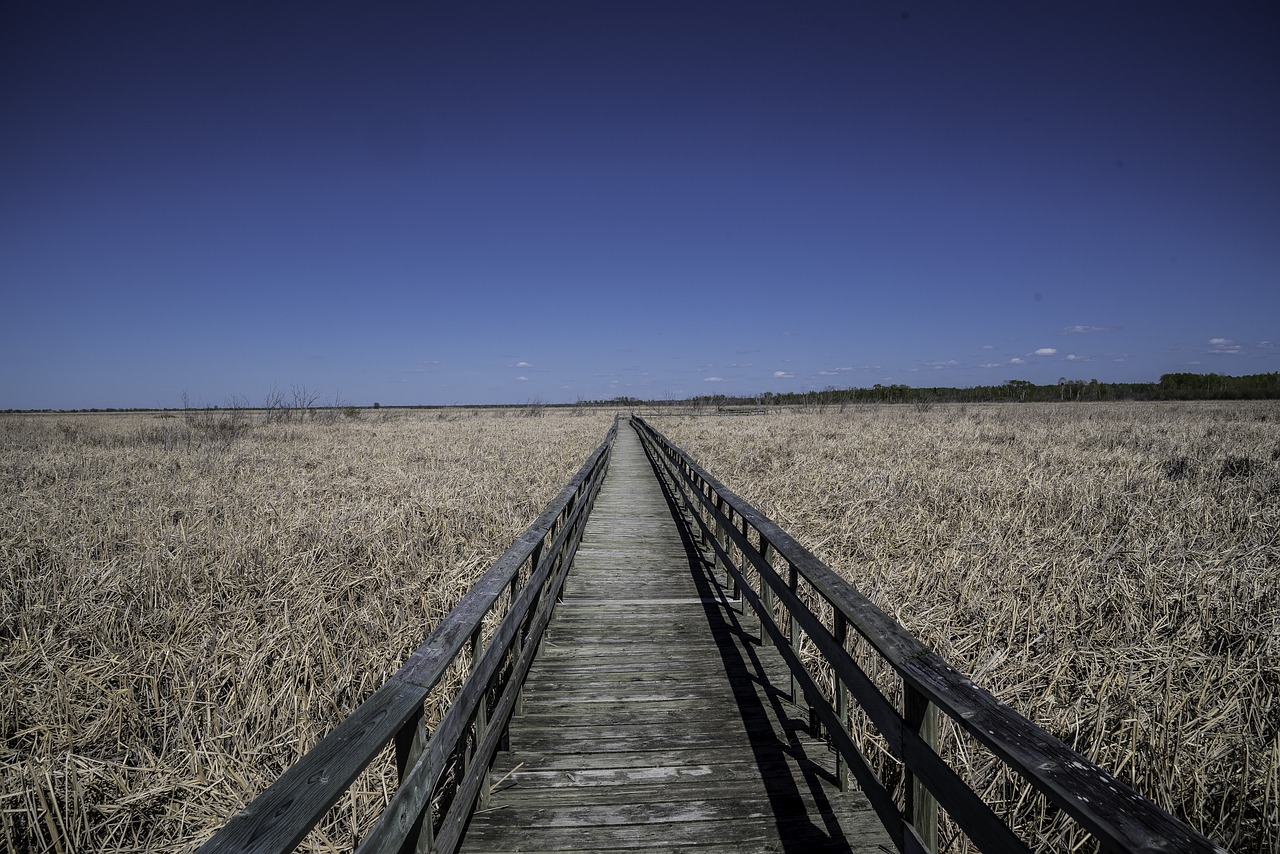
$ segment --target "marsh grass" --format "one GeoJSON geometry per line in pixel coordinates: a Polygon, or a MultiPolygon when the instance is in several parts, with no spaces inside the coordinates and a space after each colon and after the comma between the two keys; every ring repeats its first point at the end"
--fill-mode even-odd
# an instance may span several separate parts
{"type": "MultiPolygon", "coordinates": [[[[1280,850],[1280,405],[1243,404],[1084,404],[850,407],[841,412],[779,412],[751,418],[653,418],[655,425],[733,490],[766,513],[941,655],[1007,703],[1211,838],[1241,852],[1280,850]]],[[[1040,850],[1088,850],[1073,824],[1001,768],[988,751],[943,720],[942,750],[969,782],[1040,850]]],[[[895,785],[902,771],[857,711],[853,723],[882,778],[895,785]]],[[[900,702],[900,681],[856,638],[851,645],[889,699],[900,702]]],[[[954,850],[964,849],[953,826],[943,825],[954,850]]]]}
{"type": "MultiPolygon", "coordinates": [[[[326,423],[265,422],[248,412],[178,419],[149,414],[0,416],[0,805],[0,841],[12,851],[189,850],[207,838],[378,687],[487,567],[544,508],[605,435],[612,415],[550,411],[536,421],[499,412],[398,412],[386,409],[326,423]]],[[[389,756],[374,763],[304,845],[304,851],[348,847],[386,802],[395,770],[389,756]]],[[[430,698],[429,723],[448,705],[450,684],[430,698]]]]}

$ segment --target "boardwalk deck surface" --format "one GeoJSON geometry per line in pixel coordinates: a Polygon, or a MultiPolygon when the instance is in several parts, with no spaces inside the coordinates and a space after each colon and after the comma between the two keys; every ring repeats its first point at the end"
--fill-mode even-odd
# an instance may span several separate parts
{"type": "Polygon", "coordinates": [[[557,851],[889,852],[894,849],[862,794],[838,790],[831,751],[806,733],[807,713],[789,703],[790,678],[776,650],[760,643],[753,619],[741,617],[679,524],[633,430],[621,425],[609,470],[540,654],[526,681],[523,711],[510,722],[510,751],[498,755],[492,773],[497,788],[488,806],[475,814],[463,840],[462,852],[557,851]]]}

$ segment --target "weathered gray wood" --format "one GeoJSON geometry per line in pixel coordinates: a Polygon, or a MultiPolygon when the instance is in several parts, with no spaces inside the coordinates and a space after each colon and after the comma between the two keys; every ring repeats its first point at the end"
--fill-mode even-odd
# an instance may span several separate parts
{"type": "Polygon", "coordinates": [[[1025,848],[936,753],[937,708],[951,716],[1111,848],[1211,851],[1214,847],[963,678],[782,531],[643,424],[648,447],[624,430],[617,465],[597,497],[591,477],[604,471],[613,434],[551,506],[479,582],[392,679],[212,840],[205,850],[281,851],[291,848],[381,748],[394,739],[402,787],[362,850],[425,850],[432,824],[422,813],[458,740],[472,726],[477,740],[459,788],[440,821],[439,850],[552,851],[603,848],[661,850],[881,850],[890,842],[905,853],[936,847],[937,802],[943,805],[974,841],[992,851],[1025,848]],[[909,772],[905,817],[867,766],[847,732],[846,695],[855,698],[909,772]],[[421,728],[422,700],[470,640],[474,675],[426,745],[421,728]],[[895,709],[848,654],[844,638],[851,624],[904,679],[905,708],[895,709]],[[817,682],[799,660],[800,638],[810,638],[837,676],[832,692],[817,682]],[[505,591],[511,612],[483,649],[477,626],[505,591]],[[799,579],[835,608],[832,626],[825,625],[802,603],[799,579]],[[508,654],[513,674],[490,711],[487,695],[508,654]],[[493,770],[502,779],[488,809],[488,764],[501,745],[493,770]],[[843,762],[813,738],[824,727],[843,762]],[[843,793],[850,770],[866,791],[843,793]],[[664,472],[672,491],[664,493],[649,462],[664,472]],[[748,632],[742,620],[749,605],[759,617],[748,632]]]}
{"type": "Polygon", "coordinates": [[[474,822],[463,850],[494,852],[576,852],[634,850],[647,852],[677,851],[748,852],[793,851],[820,854],[865,851],[883,854],[891,849],[872,841],[880,835],[874,819],[864,814],[850,820],[846,838],[825,835],[825,828],[800,819],[775,816],[745,817],[728,813],[719,816],[699,814],[687,820],[673,815],[670,820],[627,824],[604,824],[589,826],[540,823],[540,818],[520,811],[502,810],[510,814],[501,824],[474,822]],[[522,828],[518,833],[508,828],[522,828]]]}
{"type": "Polygon", "coordinates": [[[294,848],[368,763],[422,706],[425,692],[417,685],[408,685],[393,677],[252,803],[231,818],[221,831],[200,850],[204,852],[284,852],[294,848]]]}
{"type": "MultiPolygon", "coordinates": [[[[255,800],[229,819],[227,824],[199,850],[203,852],[281,852],[293,850],[371,760],[420,712],[427,693],[433,688],[504,590],[513,583],[520,569],[579,498],[593,476],[603,473],[616,431],[616,426],[550,505],[478,581],[387,682],[255,800]]],[[[410,751],[411,737],[400,738],[405,750],[410,751]]]]}
{"type": "MultiPolygon", "coordinates": [[[[1013,852],[1030,850],[961,779],[958,774],[937,756],[936,746],[925,744],[916,730],[908,727],[843,646],[798,597],[798,570],[792,564],[786,581],[769,565],[764,563],[742,533],[735,530],[734,535],[745,556],[755,564],[763,587],[773,589],[789,618],[788,634],[772,620],[763,625],[791,670],[793,695],[800,691],[808,703],[811,720],[828,727],[828,734],[840,755],[846,760],[899,849],[906,845],[907,830],[888,792],[873,775],[833,705],[801,662],[796,639],[799,627],[814,642],[841,682],[847,685],[897,755],[927,787],[927,791],[946,804],[954,820],[981,850],[1013,852]]],[[[747,600],[763,617],[763,602],[755,591],[746,585],[740,569],[730,563],[730,571],[740,574],[747,600]]],[[[707,500],[700,490],[688,491],[710,516],[720,512],[720,507],[707,500]]],[[[687,474],[678,471],[666,460],[671,478],[684,478],[687,487],[687,474]]],[[[710,524],[698,514],[692,519],[706,531],[710,524]]]]}
{"type": "MultiPolygon", "coordinates": [[[[849,726],[848,701],[849,692],[843,679],[836,678],[834,687],[835,697],[835,710],[842,730],[847,730],[849,726]]],[[[833,638],[841,650],[845,648],[847,629],[847,621],[838,611],[835,615],[833,638]]],[[[841,789],[847,791],[849,786],[848,771],[848,762],[842,754],[837,754],[837,775],[839,779],[841,789]]]]}
{"type": "MultiPolygon", "coordinates": [[[[395,750],[398,782],[403,783],[408,773],[416,764],[426,749],[427,739],[424,723],[424,711],[420,706],[417,712],[395,736],[395,750]]],[[[399,854],[412,854],[420,850],[429,851],[433,842],[433,826],[434,818],[429,807],[419,813],[417,820],[409,830],[400,847],[399,854]]]]}
{"type": "Polygon", "coordinates": [[[592,503],[589,497],[568,503],[560,517],[562,524],[547,552],[538,551],[535,570],[481,654],[478,626],[471,636],[473,670],[433,734],[417,763],[403,776],[400,786],[381,818],[359,848],[360,853],[387,852],[400,848],[422,820],[421,816],[446,769],[446,761],[459,744],[469,724],[474,726],[475,743],[465,755],[463,781],[445,813],[432,850],[452,852],[463,824],[477,795],[487,801],[487,768],[498,744],[507,740],[506,723],[521,692],[521,686],[550,617],[577,545],[580,524],[592,503]],[[494,710],[496,727],[487,727],[486,699],[502,663],[526,625],[528,634],[494,710]]]}
{"type": "MultiPolygon", "coordinates": [[[[860,633],[915,691],[934,704],[1096,837],[1105,849],[1219,852],[1223,850],[1005,705],[950,666],[765,516],[733,493],[647,424],[636,422],[677,472],[676,478],[688,484],[690,495],[706,497],[700,501],[711,524],[720,521],[715,502],[721,502],[742,518],[748,529],[753,529],[860,633]]],[[[951,786],[936,775],[935,753],[909,728],[902,728],[902,758],[940,801],[945,800],[942,790],[951,786]]],[[[746,544],[746,536],[733,539],[755,567],[761,568],[760,549],[746,544]]],[[[918,844],[910,832],[904,843],[909,847],[918,844]]],[[[960,821],[956,808],[948,809],[960,821]]]]}
{"type": "Polygon", "coordinates": [[[574,851],[613,848],[735,850],[876,850],[890,842],[860,793],[841,793],[830,749],[804,734],[807,717],[785,699],[791,673],[773,651],[760,648],[755,626],[745,630],[725,578],[678,526],[668,499],[634,435],[623,430],[615,444],[608,477],[599,495],[555,614],[523,690],[523,711],[509,723],[509,752],[497,755],[490,778],[504,779],[492,796],[489,809],[474,813],[462,841],[461,851],[574,851]]]}
{"type": "MultiPolygon", "coordinates": [[[[936,850],[938,846],[938,802],[931,792],[908,767],[906,783],[906,801],[905,812],[923,845],[929,850],[936,850]]],[[[904,685],[904,704],[903,715],[905,724],[917,734],[924,743],[936,752],[938,745],[938,709],[909,685],[904,685]]]]}
{"type": "MultiPolygon", "coordinates": [[[[794,574],[786,582],[769,567],[759,567],[762,582],[772,587],[790,618],[792,639],[799,625],[818,648],[843,685],[847,685],[868,716],[886,738],[892,751],[911,770],[913,786],[923,810],[918,816],[909,808],[906,815],[936,824],[937,800],[944,802],[955,821],[981,850],[1008,852],[1027,851],[1027,847],[936,752],[936,719],[931,741],[926,742],[918,728],[904,725],[902,718],[845,649],[796,595],[794,574]]],[[[848,760],[896,841],[904,831],[894,826],[897,816],[879,787],[869,779],[866,764],[853,744],[839,714],[803,666],[793,641],[782,653],[791,669],[793,684],[799,684],[808,703],[811,716],[827,726],[828,731],[841,756],[848,760]]],[[[782,640],[781,629],[771,630],[779,644],[782,640]]],[[[752,590],[747,597],[754,606],[757,600],[752,590]]]]}

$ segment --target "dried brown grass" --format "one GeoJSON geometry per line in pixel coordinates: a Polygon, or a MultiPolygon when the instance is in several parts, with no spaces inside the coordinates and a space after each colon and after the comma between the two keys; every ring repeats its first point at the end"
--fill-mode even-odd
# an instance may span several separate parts
{"type": "MultiPolygon", "coordinates": [[[[260,423],[244,412],[183,420],[152,415],[0,416],[0,842],[11,851],[190,850],[257,794],[384,681],[474,581],[550,501],[607,432],[610,414],[550,411],[535,419],[508,412],[385,412],[326,424],[260,423]]],[[[377,762],[303,847],[315,851],[351,843],[385,801],[394,768],[377,762]]]]}
{"type": "MultiPolygon", "coordinates": [[[[1207,835],[1237,851],[1280,851],[1280,405],[1260,404],[990,405],[861,408],[729,418],[655,418],[652,423],[734,490],[769,515],[934,649],[997,696],[1207,835]]],[[[1042,850],[1071,850],[1082,844],[1071,825],[1019,782],[1000,772],[989,752],[951,727],[944,730],[942,751],[963,768],[966,778],[1042,850]]],[[[891,783],[901,774],[882,744],[869,737],[864,742],[891,783]]],[[[896,682],[882,669],[877,675],[892,699],[896,682]]]]}

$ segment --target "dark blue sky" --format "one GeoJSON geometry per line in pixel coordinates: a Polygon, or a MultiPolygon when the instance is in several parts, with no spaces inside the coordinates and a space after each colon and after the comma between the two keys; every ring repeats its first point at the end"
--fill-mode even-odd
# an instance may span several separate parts
{"type": "Polygon", "coordinates": [[[1028,379],[1152,380],[1168,370],[1243,374],[1280,370],[1280,11],[1274,3],[939,4],[640,2],[254,4],[198,2],[9,3],[0,18],[0,407],[178,406],[182,392],[209,404],[302,384],[353,403],[438,404],[798,390],[882,383],[969,385],[1028,379]]]}

